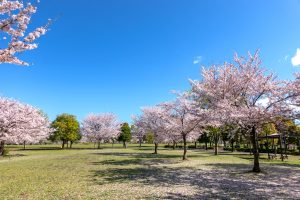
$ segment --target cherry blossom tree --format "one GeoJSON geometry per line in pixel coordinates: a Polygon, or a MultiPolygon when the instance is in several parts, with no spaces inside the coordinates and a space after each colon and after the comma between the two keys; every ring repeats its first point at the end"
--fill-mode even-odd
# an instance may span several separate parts
{"type": "Polygon", "coordinates": [[[199,102],[196,102],[189,98],[189,94],[185,93],[179,95],[175,101],[171,102],[162,103],[161,106],[164,107],[167,112],[163,115],[168,123],[164,123],[169,127],[166,128],[172,136],[176,138],[180,135],[182,137],[183,145],[183,160],[187,160],[187,141],[196,141],[199,137],[201,132],[200,131],[201,128],[208,123],[208,110],[203,108],[199,106],[199,102]]]}
{"type": "Polygon", "coordinates": [[[137,116],[133,116],[131,117],[133,121],[132,130],[131,129],[133,137],[137,139],[139,143],[139,144],[140,149],[144,138],[145,137],[147,132],[145,130],[142,125],[142,121],[137,116]]]}
{"type": "Polygon", "coordinates": [[[295,79],[294,81],[289,83],[288,88],[291,96],[293,96],[292,100],[291,101],[292,106],[290,107],[294,108],[295,111],[296,109],[296,118],[299,119],[300,119],[299,111],[300,103],[300,95],[298,95],[300,92],[300,74],[298,73],[299,74],[295,74],[295,79]]]}
{"type": "Polygon", "coordinates": [[[172,143],[172,147],[174,151],[176,146],[176,145],[178,142],[182,142],[182,136],[181,136],[179,131],[178,130],[172,131],[170,129],[169,134],[166,134],[166,142],[170,143],[168,142],[172,143]]]}
{"type": "Polygon", "coordinates": [[[20,137],[19,140],[18,144],[19,144],[23,143],[24,149],[26,148],[26,144],[36,144],[47,140],[52,133],[53,133],[54,129],[50,127],[50,122],[47,116],[44,112],[40,110],[35,110],[38,111],[34,114],[38,115],[34,118],[39,119],[38,125],[36,126],[30,125],[34,128],[28,128],[23,130],[24,135],[20,137]]]}
{"type": "Polygon", "coordinates": [[[117,139],[120,133],[121,123],[120,124],[117,120],[117,116],[111,113],[105,113],[103,114],[91,114],[89,115],[83,120],[82,125],[82,132],[84,139],[85,139],[92,142],[98,143],[98,148],[100,148],[100,144],[102,140],[103,141],[114,139],[117,139]]]}
{"type": "Polygon", "coordinates": [[[295,114],[294,110],[291,106],[291,100],[299,94],[295,87],[296,83],[292,81],[279,81],[274,74],[268,72],[261,67],[261,62],[258,51],[254,55],[248,54],[248,58],[239,57],[236,55],[234,59],[234,63],[225,63],[220,66],[212,66],[207,69],[202,68],[202,81],[191,81],[193,95],[201,99],[206,99],[210,109],[218,112],[215,112],[216,119],[219,123],[230,122],[238,125],[246,131],[246,134],[250,135],[253,147],[254,161],[253,172],[260,172],[258,142],[258,132],[264,124],[271,123],[279,116],[291,117],[295,114]]]}
{"type": "Polygon", "coordinates": [[[25,3],[21,1],[15,0],[17,1],[7,0],[0,0],[0,13],[1,17],[0,24],[1,36],[2,44],[4,44],[0,50],[0,63],[8,63],[20,65],[28,65],[28,63],[23,61],[19,59],[16,55],[23,52],[37,48],[38,46],[35,42],[36,39],[45,34],[51,21],[47,25],[37,28],[32,31],[28,31],[28,27],[30,23],[32,15],[37,12],[37,7],[30,3],[31,2],[25,3]],[[5,45],[3,41],[7,41],[5,45]]]}
{"type": "Polygon", "coordinates": [[[158,146],[159,142],[165,142],[167,139],[168,127],[165,115],[166,111],[162,106],[151,106],[153,107],[148,107],[142,108],[142,113],[139,117],[138,122],[140,123],[133,124],[141,130],[146,133],[149,132],[153,133],[154,137],[154,146],[155,144],[154,154],[157,154],[158,146]]]}
{"type": "Polygon", "coordinates": [[[18,144],[26,142],[32,143],[36,143],[48,137],[52,131],[50,127],[50,123],[43,113],[38,109],[26,104],[20,102],[15,100],[2,97],[0,100],[0,155],[4,154],[3,153],[5,143],[9,143],[18,144]]]}

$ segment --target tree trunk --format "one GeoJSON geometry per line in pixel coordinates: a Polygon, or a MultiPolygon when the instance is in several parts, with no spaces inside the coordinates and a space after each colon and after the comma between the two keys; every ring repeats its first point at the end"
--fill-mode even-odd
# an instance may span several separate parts
{"type": "Polygon", "coordinates": [[[159,143],[155,143],[154,142],[155,146],[154,154],[157,154],[158,144],[159,143]]]}
{"type": "Polygon", "coordinates": [[[62,149],[64,149],[65,145],[65,140],[63,140],[62,143],[62,149]]]}
{"type": "Polygon", "coordinates": [[[99,140],[98,142],[98,147],[96,148],[100,149],[101,145],[99,140]]]}
{"type": "Polygon", "coordinates": [[[0,143],[0,156],[3,156],[5,143],[6,142],[2,141],[0,143]]]}
{"type": "Polygon", "coordinates": [[[175,147],[176,143],[174,139],[173,141],[173,146],[172,147],[174,151],[175,149],[175,147]]]}
{"type": "Polygon", "coordinates": [[[25,151],[26,147],[26,142],[24,140],[23,144],[23,148],[25,151]]]}
{"type": "Polygon", "coordinates": [[[287,155],[287,149],[289,149],[289,144],[286,138],[287,137],[284,137],[285,151],[285,155],[287,155]]]}
{"type": "Polygon", "coordinates": [[[68,149],[69,147],[69,141],[66,141],[67,147],[68,149]]]}
{"type": "Polygon", "coordinates": [[[195,149],[197,149],[197,142],[195,142],[195,149]]]}
{"type": "Polygon", "coordinates": [[[142,146],[142,140],[139,140],[139,148],[143,147],[142,146]]]}
{"type": "Polygon", "coordinates": [[[126,150],[127,146],[126,141],[123,141],[123,146],[126,150]]]}
{"type": "Polygon", "coordinates": [[[215,148],[215,155],[218,155],[218,137],[216,137],[214,143],[215,143],[214,147],[215,145],[214,150],[215,148]]]}
{"type": "Polygon", "coordinates": [[[209,149],[208,148],[208,143],[209,142],[205,141],[205,150],[209,149]]]}
{"type": "Polygon", "coordinates": [[[300,153],[300,141],[299,139],[298,145],[299,151],[299,155],[300,153]]]}
{"type": "Polygon", "coordinates": [[[186,136],[187,135],[183,134],[183,143],[184,149],[183,156],[183,160],[187,160],[187,154],[186,156],[187,152],[187,149],[186,136]]]}
{"type": "Polygon", "coordinates": [[[270,155],[269,146],[269,142],[267,132],[266,135],[266,150],[268,155],[268,159],[270,159],[270,155]]]}
{"type": "Polygon", "coordinates": [[[253,125],[251,132],[252,136],[252,143],[253,149],[254,161],[253,172],[260,172],[261,170],[260,171],[259,158],[259,152],[258,145],[257,134],[256,129],[253,125]]]}
{"type": "Polygon", "coordinates": [[[282,138],[280,134],[279,143],[280,141],[280,150],[281,156],[281,160],[284,161],[283,156],[282,142],[282,138]]]}
{"type": "Polygon", "coordinates": [[[70,141],[70,148],[72,148],[73,142],[74,141],[70,141]]]}

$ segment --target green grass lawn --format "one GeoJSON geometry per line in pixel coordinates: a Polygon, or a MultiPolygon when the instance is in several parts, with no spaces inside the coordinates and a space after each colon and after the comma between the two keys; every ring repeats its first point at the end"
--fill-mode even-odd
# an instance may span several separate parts
{"type": "Polygon", "coordinates": [[[206,198],[234,199],[245,198],[249,199],[280,198],[300,198],[300,157],[290,156],[288,161],[282,162],[278,160],[268,161],[263,154],[261,161],[264,172],[259,174],[248,173],[252,166],[252,157],[245,153],[222,152],[217,156],[213,156],[213,151],[195,150],[188,150],[189,161],[181,161],[182,151],[161,148],[158,155],[151,154],[153,150],[151,145],[144,145],[141,150],[135,145],[129,145],[129,149],[123,149],[119,143],[112,148],[111,144],[103,145],[103,149],[93,149],[93,144],[74,144],[73,149],[69,150],[58,149],[59,145],[41,145],[27,146],[28,150],[21,150],[19,146],[10,146],[10,156],[0,158],[0,199],[193,199],[206,198]]]}

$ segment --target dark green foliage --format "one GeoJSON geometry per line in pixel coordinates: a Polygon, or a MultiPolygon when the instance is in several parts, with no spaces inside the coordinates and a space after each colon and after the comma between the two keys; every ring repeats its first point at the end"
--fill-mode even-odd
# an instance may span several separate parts
{"type": "Polygon", "coordinates": [[[76,141],[81,139],[80,131],[79,127],[79,123],[74,115],[66,114],[60,114],[62,115],[58,115],[56,119],[52,122],[51,127],[55,129],[54,133],[50,136],[50,140],[55,141],[63,141],[62,148],[64,148],[64,145],[68,143],[70,140],[71,144],[76,141]]]}
{"type": "Polygon", "coordinates": [[[127,148],[126,142],[129,142],[131,139],[131,129],[129,125],[127,124],[129,123],[123,123],[121,129],[121,133],[119,137],[118,136],[118,141],[123,142],[124,149],[125,148],[127,148]]]}
{"type": "Polygon", "coordinates": [[[207,147],[208,143],[212,142],[211,141],[211,137],[208,135],[207,131],[203,131],[205,132],[198,138],[198,142],[203,143],[205,143],[205,149],[208,150],[208,145],[207,147]]]}
{"type": "Polygon", "coordinates": [[[199,139],[198,137],[198,142],[202,143],[206,143],[210,142],[210,138],[206,132],[204,134],[200,135],[199,139]]]}

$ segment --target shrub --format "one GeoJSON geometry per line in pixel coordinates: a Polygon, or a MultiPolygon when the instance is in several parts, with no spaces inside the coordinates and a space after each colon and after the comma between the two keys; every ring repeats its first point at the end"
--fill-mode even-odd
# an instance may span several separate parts
{"type": "Polygon", "coordinates": [[[6,147],[3,151],[3,156],[7,156],[9,153],[9,149],[7,148],[6,147]]]}
{"type": "Polygon", "coordinates": [[[223,150],[226,151],[231,151],[233,149],[230,147],[224,147],[223,150]]]}

